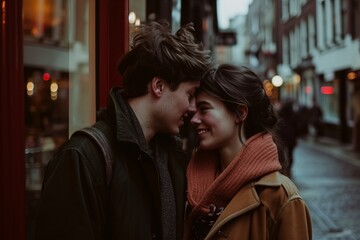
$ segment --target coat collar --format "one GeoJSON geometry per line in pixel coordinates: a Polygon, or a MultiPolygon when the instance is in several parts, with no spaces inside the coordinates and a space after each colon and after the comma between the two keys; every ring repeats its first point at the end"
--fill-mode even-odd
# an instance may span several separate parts
{"type": "Polygon", "coordinates": [[[108,112],[111,117],[110,120],[114,120],[113,125],[116,130],[116,137],[118,141],[123,142],[131,142],[137,145],[144,145],[142,141],[145,141],[143,135],[141,127],[139,123],[135,114],[127,102],[122,96],[122,90],[116,87],[111,89],[108,101],[108,112]]]}
{"type": "Polygon", "coordinates": [[[223,212],[219,217],[207,235],[206,239],[211,239],[212,236],[217,233],[220,228],[230,220],[239,216],[261,205],[260,199],[255,188],[256,186],[260,186],[277,187],[281,185],[281,174],[277,171],[266,175],[257,181],[256,182],[252,182],[248,184],[241,188],[226,207],[223,212]]]}

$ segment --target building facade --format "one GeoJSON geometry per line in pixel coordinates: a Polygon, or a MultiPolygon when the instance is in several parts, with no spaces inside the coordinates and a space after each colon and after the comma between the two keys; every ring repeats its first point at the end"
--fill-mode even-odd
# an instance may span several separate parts
{"type": "Polygon", "coordinates": [[[317,33],[316,43],[317,47],[314,53],[314,63],[316,66],[316,72],[320,87],[320,99],[324,112],[324,119],[332,133],[344,143],[352,141],[352,130],[354,127],[354,107],[352,104],[352,98],[357,90],[359,82],[360,58],[360,20],[359,16],[360,10],[360,5],[357,1],[337,0],[333,1],[327,0],[316,1],[316,11],[317,33]],[[333,94],[324,94],[324,89],[334,89],[333,94]]]}
{"type": "Polygon", "coordinates": [[[274,74],[278,74],[284,81],[283,85],[277,89],[279,94],[274,100],[278,99],[293,98],[300,105],[311,108],[315,102],[323,109],[324,134],[345,143],[352,143],[358,150],[360,135],[355,129],[359,129],[358,103],[355,98],[359,95],[359,72],[360,50],[359,44],[360,18],[359,1],[347,0],[278,0],[274,1],[252,0],[247,18],[249,43],[247,50],[250,65],[254,67],[265,82],[274,74]]]}
{"type": "Polygon", "coordinates": [[[316,102],[323,109],[324,134],[337,139],[344,143],[354,142],[355,136],[351,133],[354,126],[354,107],[352,103],[352,98],[355,94],[359,79],[358,75],[360,58],[359,43],[359,15],[360,11],[358,1],[336,0],[319,0],[293,1],[281,0],[278,5],[281,16],[279,39],[282,47],[282,51],[279,68],[291,69],[290,79],[284,87],[286,94],[296,98],[300,104],[310,107],[316,102]]]}

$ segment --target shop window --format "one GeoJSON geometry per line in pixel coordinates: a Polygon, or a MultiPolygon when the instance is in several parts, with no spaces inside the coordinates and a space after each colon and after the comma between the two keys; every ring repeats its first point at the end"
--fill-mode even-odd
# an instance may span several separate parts
{"type": "Polygon", "coordinates": [[[146,1],[144,0],[129,0],[129,14],[128,18],[129,26],[129,41],[130,45],[132,42],[132,38],[135,31],[136,33],[136,29],[140,24],[144,24],[146,20],[146,11],[145,7],[146,5],[146,1]]]}
{"type": "Polygon", "coordinates": [[[324,109],[323,108],[324,117],[324,121],[331,123],[338,124],[339,122],[339,101],[338,103],[339,95],[339,79],[335,79],[327,82],[323,82],[320,88],[321,94],[322,105],[324,109]]]}
{"type": "Polygon", "coordinates": [[[346,108],[348,122],[349,126],[354,127],[355,123],[355,117],[356,119],[355,113],[355,109],[358,104],[356,96],[357,96],[359,91],[360,91],[360,72],[359,70],[357,71],[352,71],[347,74],[347,89],[349,94],[347,96],[347,102],[350,104],[347,104],[347,110],[346,108]]]}
{"type": "Polygon", "coordinates": [[[68,5],[69,1],[61,0],[27,0],[23,2],[23,9],[24,13],[23,15],[24,37],[27,41],[33,40],[34,41],[40,41],[44,43],[66,45],[68,44],[69,36],[68,32],[69,22],[69,7],[68,5]]]}
{"type": "Polygon", "coordinates": [[[24,52],[25,112],[25,150],[26,186],[26,216],[28,235],[27,239],[32,240],[33,222],[40,195],[42,182],[46,165],[58,147],[67,140],[75,130],[92,124],[95,120],[96,109],[95,88],[95,23],[95,0],[79,0],[75,1],[63,0],[26,0],[23,6],[24,40],[24,52]]]}

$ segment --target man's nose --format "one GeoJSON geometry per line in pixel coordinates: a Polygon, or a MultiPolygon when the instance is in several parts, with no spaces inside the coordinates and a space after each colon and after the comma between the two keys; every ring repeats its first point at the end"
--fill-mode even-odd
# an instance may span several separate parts
{"type": "Polygon", "coordinates": [[[192,99],[190,102],[188,110],[189,113],[194,114],[197,110],[196,106],[196,102],[195,99],[192,99]]]}

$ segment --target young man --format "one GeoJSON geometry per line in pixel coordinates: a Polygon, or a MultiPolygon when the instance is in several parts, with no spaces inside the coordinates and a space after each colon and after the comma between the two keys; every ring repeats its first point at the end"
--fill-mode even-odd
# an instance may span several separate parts
{"type": "Polygon", "coordinates": [[[174,139],[188,114],[196,111],[194,93],[199,86],[201,77],[210,65],[210,54],[194,42],[193,25],[188,25],[178,30],[177,34],[172,34],[166,24],[153,22],[139,28],[133,40],[132,48],[120,61],[119,70],[123,77],[123,89],[115,88],[111,90],[107,109],[101,117],[106,124],[106,132],[109,139],[114,159],[110,186],[107,188],[103,156],[94,143],[89,139],[80,135],[75,135],[63,146],[49,163],[44,181],[41,201],[36,221],[35,240],[53,239],[88,239],[182,239],[185,199],[185,169],[187,162],[186,156],[177,145],[174,139]]]}

